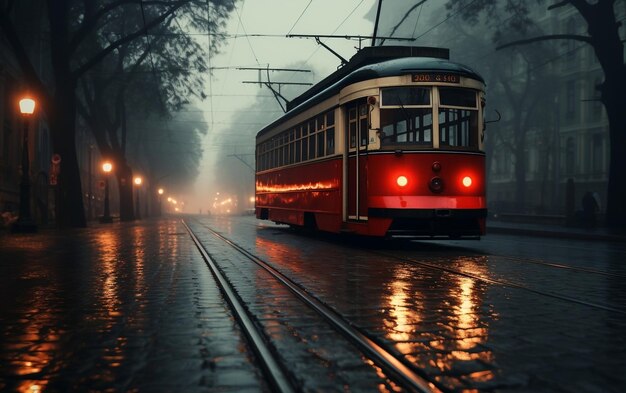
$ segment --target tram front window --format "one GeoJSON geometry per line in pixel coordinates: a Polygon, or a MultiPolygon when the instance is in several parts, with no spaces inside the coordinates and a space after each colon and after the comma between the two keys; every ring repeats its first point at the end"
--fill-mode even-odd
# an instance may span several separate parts
{"type": "Polygon", "coordinates": [[[421,147],[432,147],[432,108],[402,108],[398,109],[381,109],[381,137],[383,146],[388,145],[407,144],[418,145],[421,147]]]}
{"type": "Polygon", "coordinates": [[[433,138],[438,138],[439,149],[467,150],[477,150],[479,146],[479,128],[478,95],[476,90],[464,88],[439,86],[435,87],[410,87],[381,88],[380,129],[381,147],[389,149],[402,149],[406,148],[421,149],[434,148],[433,138]],[[438,133],[435,127],[434,123],[438,123],[438,133]]]}
{"type": "Polygon", "coordinates": [[[441,87],[439,90],[440,99],[439,118],[439,140],[440,148],[467,149],[478,149],[478,124],[477,95],[474,90],[457,88],[447,88],[441,87]]]}

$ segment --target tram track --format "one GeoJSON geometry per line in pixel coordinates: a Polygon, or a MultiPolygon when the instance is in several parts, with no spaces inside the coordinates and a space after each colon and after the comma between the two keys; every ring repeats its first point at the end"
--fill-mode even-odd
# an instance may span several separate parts
{"type": "MultiPolygon", "coordinates": [[[[552,298],[593,308],[620,314],[626,316],[626,311],[610,306],[580,299],[570,296],[556,293],[544,290],[535,289],[527,285],[509,280],[498,278],[491,278],[449,267],[417,260],[409,257],[396,255],[384,252],[373,251],[374,254],[399,261],[411,263],[431,270],[442,271],[459,276],[461,276],[485,283],[518,289],[538,295],[552,298]]],[[[580,271],[588,273],[601,274],[619,277],[624,277],[621,275],[598,271],[587,271],[587,269],[570,267],[572,271],[580,271]]],[[[567,265],[553,266],[543,262],[543,264],[547,266],[557,267],[561,269],[567,269],[567,265]]]]}
{"type": "MultiPolygon", "coordinates": [[[[378,367],[395,383],[407,391],[414,392],[437,392],[446,391],[442,386],[417,373],[410,364],[354,326],[334,310],[294,282],[285,275],[261,259],[229,239],[205,225],[199,224],[205,229],[221,241],[267,272],[278,282],[292,293],[303,303],[318,314],[336,331],[353,344],[361,353],[378,367]]],[[[190,226],[183,219],[183,224],[211,270],[216,277],[228,302],[232,306],[241,322],[242,328],[252,344],[255,352],[263,364],[263,370],[267,373],[273,387],[279,392],[289,392],[297,390],[268,346],[268,340],[254,323],[246,310],[239,297],[220,270],[215,261],[209,254],[190,226]]]]}
{"type": "Polygon", "coordinates": [[[509,256],[497,254],[490,254],[489,257],[495,257],[500,259],[514,262],[534,264],[549,267],[571,271],[586,273],[604,276],[608,277],[621,278],[626,279],[626,274],[615,273],[598,269],[576,266],[567,265],[562,263],[551,262],[538,259],[525,258],[509,256]]]}
{"type": "Polygon", "coordinates": [[[288,393],[296,391],[292,383],[286,375],[278,361],[272,352],[259,328],[257,328],[245,309],[244,305],[232,286],[221,272],[213,258],[208,253],[200,241],[184,220],[182,222],[207,265],[216,279],[226,300],[235,314],[236,318],[249,341],[252,348],[256,354],[269,381],[272,386],[277,392],[288,393]]]}

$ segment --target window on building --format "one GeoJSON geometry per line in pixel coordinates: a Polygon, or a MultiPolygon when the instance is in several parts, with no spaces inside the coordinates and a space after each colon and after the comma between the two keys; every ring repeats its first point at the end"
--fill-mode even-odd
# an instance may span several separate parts
{"type": "Polygon", "coordinates": [[[566,101],[565,114],[568,119],[572,119],[575,117],[576,111],[577,95],[576,82],[575,80],[571,80],[566,83],[566,101]]]}
{"type": "Polygon", "coordinates": [[[604,170],[604,136],[601,134],[594,134],[592,138],[592,170],[594,174],[601,174],[604,170]]]}
{"type": "Polygon", "coordinates": [[[565,173],[568,175],[573,175],[575,170],[576,154],[576,146],[575,141],[573,137],[568,137],[566,141],[565,162],[565,173]]]}

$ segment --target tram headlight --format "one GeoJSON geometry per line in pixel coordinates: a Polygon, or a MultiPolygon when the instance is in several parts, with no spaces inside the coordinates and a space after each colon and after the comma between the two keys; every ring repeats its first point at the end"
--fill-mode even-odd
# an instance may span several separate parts
{"type": "Polygon", "coordinates": [[[408,178],[402,175],[397,177],[396,181],[399,187],[405,187],[408,183],[408,178]]]}
{"type": "Polygon", "coordinates": [[[462,179],[462,183],[465,187],[469,188],[472,184],[473,182],[471,177],[470,176],[466,176],[462,179]]]}

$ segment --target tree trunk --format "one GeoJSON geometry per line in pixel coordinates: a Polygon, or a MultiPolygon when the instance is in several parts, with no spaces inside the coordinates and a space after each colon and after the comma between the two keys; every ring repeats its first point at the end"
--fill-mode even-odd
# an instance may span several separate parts
{"type": "Polygon", "coordinates": [[[50,39],[54,85],[54,102],[49,103],[54,109],[49,112],[51,132],[55,152],[61,155],[61,172],[58,178],[58,200],[56,201],[57,211],[56,221],[60,227],[85,227],[86,223],[79,166],[77,158],[75,140],[76,99],[75,94],[76,79],[72,74],[70,67],[70,59],[68,47],[68,33],[67,26],[69,5],[65,2],[55,3],[48,1],[48,15],[50,22],[50,39]]]}
{"type": "Polygon", "coordinates": [[[116,175],[118,183],[120,210],[120,221],[131,221],[135,219],[133,199],[133,185],[132,180],[133,177],[132,170],[122,157],[116,160],[116,165],[120,167],[116,170],[116,175]]]}
{"type": "Polygon", "coordinates": [[[525,146],[525,142],[519,140],[515,147],[515,164],[514,168],[515,178],[515,202],[520,213],[526,213],[525,209],[526,203],[526,165],[525,146]]]}
{"type": "Polygon", "coordinates": [[[624,46],[619,34],[619,24],[616,20],[612,1],[601,1],[588,8],[588,13],[583,15],[588,23],[588,31],[591,38],[593,48],[605,74],[605,79],[600,87],[601,99],[605,107],[609,121],[610,147],[610,160],[607,199],[606,222],[609,227],[626,229],[626,170],[626,121],[624,117],[624,93],[626,89],[626,66],[624,62],[624,46]]]}
{"type": "Polygon", "coordinates": [[[59,227],[86,227],[86,220],[83,202],[80,172],[75,145],[75,120],[76,112],[74,104],[74,90],[70,83],[56,88],[53,105],[54,109],[50,118],[50,126],[54,152],[61,155],[61,170],[58,177],[58,198],[55,202],[56,210],[56,222],[59,227]]]}
{"type": "Polygon", "coordinates": [[[624,108],[620,103],[623,103],[623,95],[626,90],[626,67],[622,67],[621,75],[617,75],[617,80],[611,79],[607,76],[602,96],[602,100],[604,103],[609,121],[610,143],[610,160],[606,215],[606,225],[613,228],[626,228],[626,169],[626,125],[626,119],[623,114],[624,108]]]}

